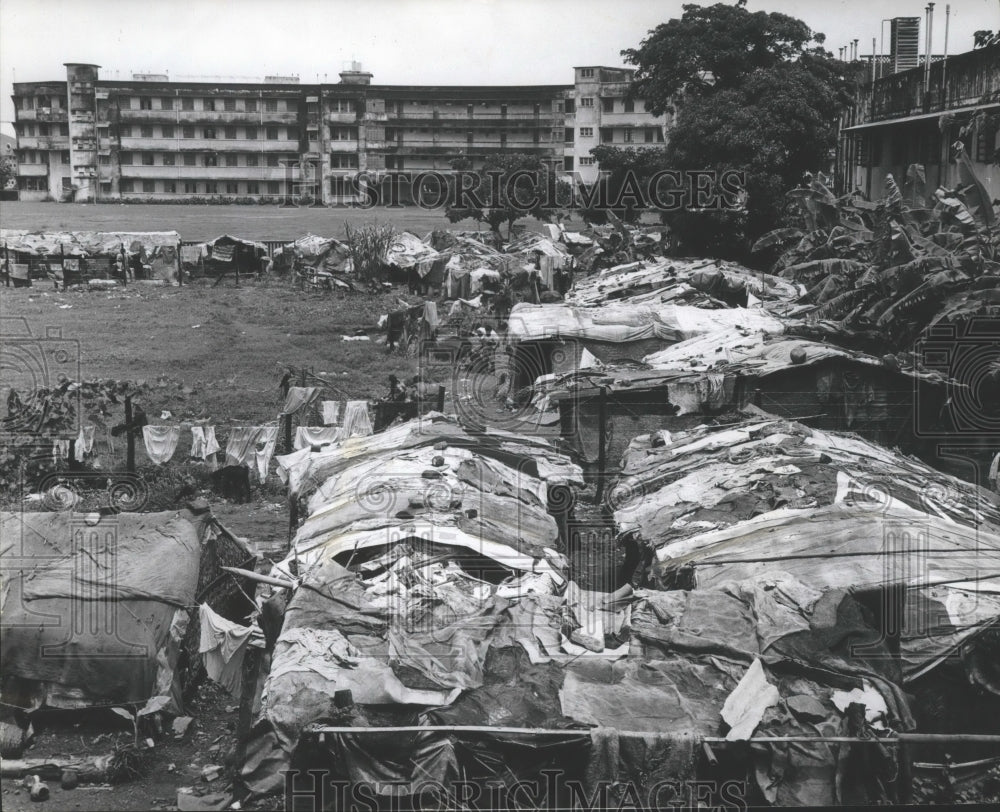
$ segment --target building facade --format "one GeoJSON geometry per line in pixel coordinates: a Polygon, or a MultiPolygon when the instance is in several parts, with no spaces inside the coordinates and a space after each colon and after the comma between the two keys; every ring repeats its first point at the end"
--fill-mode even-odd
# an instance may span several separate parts
{"type": "Polygon", "coordinates": [[[259,199],[297,193],[327,203],[356,198],[358,173],[449,171],[455,158],[466,158],[476,167],[492,152],[532,153],[592,183],[599,171],[588,151],[598,144],[663,146],[664,125],[627,96],[631,71],[598,67],[577,69],[576,85],[502,86],[396,86],[371,84],[372,75],[356,65],[340,74],[340,83],[303,85],[292,77],[259,83],[174,82],[164,75],[134,75],[131,81],[101,80],[98,65],[69,63],[65,81],[14,84],[15,127],[18,141],[18,185],[21,199],[89,202],[120,199],[163,200],[218,196],[259,199]]]}
{"type": "Polygon", "coordinates": [[[951,145],[960,140],[992,199],[1000,198],[1000,168],[996,164],[1000,140],[1000,46],[993,46],[939,59],[932,59],[928,72],[923,65],[883,76],[868,83],[842,121],[836,168],[837,186],[841,192],[859,189],[873,200],[884,196],[886,179],[889,174],[902,186],[909,165],[922,164],[924,169],[928,194],[940,186],[952,188],[959,183],[958,169],[951,159],[951,145]]]}
{"type": "Polygon", "coordinates": [[[645,111],[644,102],[629,94],[634,71],[630,69],[591,66],[575,68],[575,83],[567,98],[566,145],[563,168],[568,171],[575,171],[584,183],[591,184],[598,178],[599,166],[590,152],[597,145],[606,145],[622,148],[664,148],[667,131],[672,121],[669,116],[655,117],[645,111]]]}

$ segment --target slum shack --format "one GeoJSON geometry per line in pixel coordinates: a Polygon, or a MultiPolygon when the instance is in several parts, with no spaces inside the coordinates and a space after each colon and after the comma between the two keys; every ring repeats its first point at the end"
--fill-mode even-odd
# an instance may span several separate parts
{"type": "Polygon", "coordinates": [[[118,258],[128,268],[130,277],[137,280],[153,280],[168,284],[178,284],[180,277],[180,235],[176,232],[31,232],[23,230],[1,229],[0,234],[4,259],[9,261],[14,285],[29,285],[34,280],[51,280],[64,286],[86,284],[92,280],[111,280],[122,277],[118,269],[118,258]]]}
{"type": "Polygon", "coordinates": [[[185,264],[195,277],[200,275],[219,278],[228,274],[245,274],[254,275],[262,272],[268,255],[268,249],[264,243],[227,235],[222,235],[209,241],[192,246],[185,246],[185,264]]]}
{"type": "Polygon", "coordinates": [[[776,336],[736,329],[715,331],[678,343],[645,357],[642,364],[629,366],[599,365],[542,382],[538,389],[547,407],[559,409],[562,434],[590,461],[618,459],[629,439],[654,427],[687,428],[704,419],[751,404],[820,429],[855,432],[869,440],[932,458],[936,447],[921,436],[913,416],[915,402],[932,413],[940,410],[949,395],[949,382],[944,375],[827,344],[789,336],[776,336]]]}

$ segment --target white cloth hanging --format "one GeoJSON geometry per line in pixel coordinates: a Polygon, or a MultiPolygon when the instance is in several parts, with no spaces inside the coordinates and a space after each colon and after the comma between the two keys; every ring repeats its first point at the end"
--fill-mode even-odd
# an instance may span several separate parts
{"type": "Polygon", "coordinates": [[[190,455],[192,458],[199,459],[204,461],[220,450],[215,434],[215,426],[192,426],[192,445],[190,455]]]}
{"type": "Polygon", "coordinates": [[[267,478],[270,462],[274,452],[278,429],[275,425],[275,427],[261,427],[254,449],[254,460],[259,481],[264,482],[267,478]]]}
{"type": "Polygon", "coordinates": [[[323,445],[339,441],[343,436],[343,430],[335,426],[313,427],[298,426],[294,441],[294,448],[298,450],[303,448],[323,445]]]}
{"type": "Polygon", "coordinates": [[[53,462],[57,464],[64,460],[68,459],[70,442],[68,439],[58,439],[54,441],[52,459],[53,457],[53,462]]]}
{"type": "Polygon", "coordinates": [[[91,425],[87,426],[82,426],[76,441],[75,454],[77,459],[79,460],[93,452],[94,441],[95,437],[95,426],[91,425]]]}
{"type": "Polygon", "coordinates": [[[180,436],[180,428],[176,426],[155,426],[145,425],[143,429],[143,435],[146,451],[149,458],[154,464],[161,465],[169,461],[175,452],[180,436]]]}
{"type": "Polygon", "coordinates": [[[365,436],[373,434],[373,427],[369,418],[367,401],[359,400],[357,401],[348,401],[345,410],[343,429],[344,438],[355,436],[365,436]]]}
{"type": "Polygon", "coordinates": [[[339,425],[340,419],[340,401],[321,401],[321,412],[324,425],[329,426],[339,425]]]}

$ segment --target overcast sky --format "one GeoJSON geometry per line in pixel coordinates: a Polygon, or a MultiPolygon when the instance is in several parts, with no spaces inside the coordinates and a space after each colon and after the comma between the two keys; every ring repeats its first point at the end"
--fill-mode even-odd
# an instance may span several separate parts
{"type": "MultiPolygon", "coordinates": [[[[681,0],[323,0],[0,0],[0,117],[4,132],[12,133],[12,81],[65,80],[64,61],[99,63],[102,78],[129,78],[132,72],[168,73],[175,79],[196,75],[261,78],[264,74],[299,74],[302,82],[335,81],[348,60],[358,59],[380,84],[570,84],[574,65],[621,65],[620,50],[638,45],[652,27],[682,13],[681,0]]],[[[924,15],[925,2],[894,0],[750,0],[750,10],[781,11],[801,18],[814,30],[827,34],[826,47],[833,52],[857,37],[861,54],[871,53],[872,36],[878,38],[881,18],[924,15]]],[[[951,4],[949,53],[970,50],[975,29],[1000,29],[1000,0],[954,0],[951,4]]],[[[935,3],[934,51],[944,47],[944,2],[935,3]]]]}

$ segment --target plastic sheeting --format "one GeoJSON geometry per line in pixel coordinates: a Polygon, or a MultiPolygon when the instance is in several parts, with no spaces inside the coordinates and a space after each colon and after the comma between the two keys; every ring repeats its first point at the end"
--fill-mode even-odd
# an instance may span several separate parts
{"type": "Polygon", "coordinates": [[[83,707],[145,702],[151,695],[172,695],[175,711],[180,712],[180,694],[174,671],[197,587],[201,552],[198,527],[182,513],[121,514],[100,517],[63,513],[0,513],[0,534],[5,572],[2,609],[5,630],[2,637],[3,702],[27,708],[45,704],[60,707],[83,707]]]}

